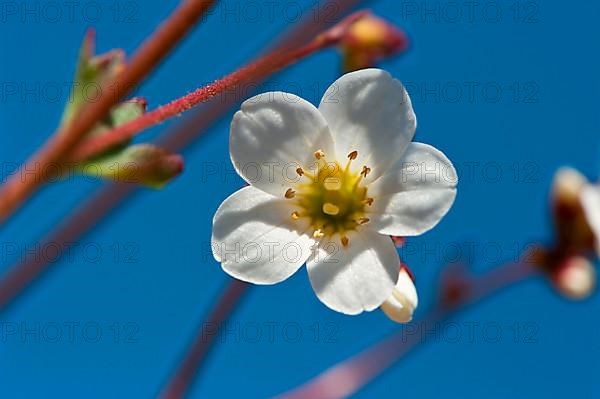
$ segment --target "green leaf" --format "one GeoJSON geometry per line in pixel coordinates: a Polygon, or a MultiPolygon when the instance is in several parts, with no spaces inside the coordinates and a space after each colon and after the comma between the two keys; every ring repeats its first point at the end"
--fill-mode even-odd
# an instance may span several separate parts
{"type": "Polygon", "coordinates": [[[173,154],[155,146],[147,144],[132,145],[132,146],[96,159],[77,167],[77,171],[83,175],[116,181],[141,184],[153,188],[161,188],[171,180],[183,171],[183,161],[181,156],[173,154]]]}

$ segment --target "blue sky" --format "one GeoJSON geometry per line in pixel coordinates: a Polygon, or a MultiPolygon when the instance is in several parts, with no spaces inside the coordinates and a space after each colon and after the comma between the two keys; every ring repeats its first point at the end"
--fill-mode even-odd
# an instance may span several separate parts
{"type": "MultiPolygon", "coordinates": [[[[470,253],[477,273],[514,258],[530,242],[551,240],[547,192],[556,168],[570,164],[594,179],[600,170],[600,122],[598,105],[600,58],[594,46],[599,33],[600,4],[586,1],[481,2],[472,7],[460,2],[405,2],[378,0],[367,3],[371,10],[407,30],[413,44],[408,54],[380,65],[408,86],[418,120],[417,140],[437,146],[455,163],[461,177],[456,205],[436,229],[412,241],[404,257],[416,274],[422,313],[434,299],[437,275],[456,250],[470,253]]],[[[141,190],[100,225],[0,317],[4,334],[0,343],[0,387],[7,396],[151,397],[161,388],[228,278],[206,251],[212,217],[220,202],[244,183],[231,173],[228,151],[229,113],[185,153],[186,172],[163,191],[141,190]],[[208,173],[216,166],[219,174],[208,173]]],[[[361,398],[397,396],[428,398],[451,397],[598,397],[599,391],[598,296],[577,304],[562,300],[542,279],[523,283],[459,315],[455,321],[464,338],[452,343],[440,332],[440,342],[424,345],[357,394],[361,398]],[[496,327],[503,335],[495,342],[483,331],[496,327]],[[473,341],[466,338],[468,325],[476,325],[473,341]]],[[[238,395],[253,398],[277,395],[399,329],[378,312],[350,318],[330,311],[316,299],[303,269],[296,276],[277,286],[251,288],[189,393],[192,398],[238,395]]],[[[59,120],[82,36],[88,25],[96,26],[99,52],[120,46],[130,53],[176,4],[176,0],[81,3],[70,13],[63,3],[41,1],[27,11],[22,1],[0,11],[0,45],[4,56],[0,66],[0,154],[4,170],[24,160],[47,137],[59,120]]],[[[221,76],[247,61],[315,1],[304,0],[272,2],[225,0],[212,14],[139,90],[153,108],[221,76]]],[[[3,273],[68,212],[102,184],[88,179],[71,179],[43,190],[1,232],[3,273]]],[[[333,49],[314,56],[273,77],[261,90],[289,90],[315,103],[339,74],[339,56],[333,49]]],[[[152,129],[142,137],[150,139],[178,121],[152,129]]]]}

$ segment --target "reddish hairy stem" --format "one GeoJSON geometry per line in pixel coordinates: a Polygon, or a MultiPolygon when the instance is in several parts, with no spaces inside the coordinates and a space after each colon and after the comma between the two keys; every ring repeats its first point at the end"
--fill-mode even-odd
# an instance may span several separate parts
{"type": "Polygon", "coordinates": [[[0,187],[0,224],[10,217],[44,181],[41,171],[45,170],[54,163],[60,162],[81,140],[88,131],[100,120],[106,116],[115,104],[129,93],[148,75],[185,35],[216,0],[183,0],[175,10],[140,47],[133,56],[123,71],[115,79],[101,85],[101,93],[111,93],[101,96],[98,101],[85,107],[72,123],[58,129],[35,155],[0,187]],[[23,173],[24,170],[34,170],[36,173],[23,173]]]}
{"type": "MultiPolygon", "coordinates": [[[[305,398],[340,399],[348,397],[354,394],[394,364],[420,344],[425,343],[429,335],[421,333],[407,335],[400,331],[354,356],[331,367],[306,383],[276,397],[280,399],[301,399],[305,398]]],[[[470,279],[465,287],[468,294],[457,303],[452,306],[439,305],[430,310],[422,319],[411,322],[422,332],[429,330],[447,321],[458,312],[488,298],[499,291],[534,275],[535,269],[526,262],[519,262],[505,265],[491,271],[481,277],[470,279]]]]}
{"type": "Polygon", "coordinates": [[[179,115],[195,106],[212,98],[244,82],[254,81],[279,70],[315,52],[337,44],[348,26],[369,12],[357,12],[347,18],[300,48],[291,50],[283,49],[271,53],[206,86],[200,88],[190,93],[114,129],[105,133],[101,136],[95,137],[81,143],[73,152],[70,160],[77,161],[83,161],[98,155],[132,138],[137,134],[146,129],[179,115]]]}
{"type": "MultiPolygon", "coordinates": [[[[273,46],[271,51],[264,56],[270,57],[278,53],[285,53],[296,47],[303,45],[307,40],[320,34],[326,26],[345,12],[365,0],[324,0],[309,14],[316,15],[327,15],[328,19],[307,17],[288,32],[273,46]]],[[[176,152],[191,144],[205,130],[218,120],[218,117],[239,101],[234,96],[229,96],[220,101],[212,101],[203,109],[195,113],[169,134],[165,134],[160,141],[160,145],[170,151],[176,152]]],[[[269,76],[268,70],[264,70],[251,80],[240,83],[239,92],[244,92],[249,88],[256,87],[269,76]]]]}
{"type": "Polygon", "coordinates": [[[318,38],[299,49],[279,54],[272,54],[248,65],[206,86],[200,88],[157,109],[147,113],[102,135],[82,142],[80,146],[73,151],[72,161],[82,161],[104,152],[118,145],[131,138],[138,133],[148,128],[180,114],[199,104],[208,100],[240,84],[240,82],[254,80],[267,72],[271,74],[296,61],[319,50],[323,49],[335,44],[335,41],[318,38]]]}

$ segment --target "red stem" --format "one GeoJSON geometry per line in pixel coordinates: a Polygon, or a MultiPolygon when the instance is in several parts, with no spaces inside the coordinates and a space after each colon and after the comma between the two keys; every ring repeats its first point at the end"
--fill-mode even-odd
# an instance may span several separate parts
{"type": "Polygon", "coordinates": [[[331,367],[311,380],[292,390],[277,396],[278,399],[301,399],[305,398],[340,399],[351,396],[386,370],[420,344],[425,343],[430,334],[420,333],[449,320],[452,316],[464,309],[488,298],[499,291],[534,275],[535,271],[527,262],[510,264],[497,268],[478,278],[471,279],[465,287],[468,295],[459,302],[453,306],[436,306],[422,318],[412,322],[417,328],[417,333],[406,334],[402,331],[396,333],[390,337],[368,348],[356,355],[331,367]]]}
{"type": "Polygon", "coordinates": [[[180,4],[174,11],[140,47],[133,56],[123,72],[113,80],[101,85],[101,92],[111,94],[101,96],[98,101],[85,107],[72,123],[58,129],[48,140],[43,147],[0,187],[0,224],[7,220],[36,190],[44,181],[43,172],[55,163],[59,163],[83,138],[86,133],[100,120],[105,117],[117,102],[128,94],[146,77],[186,34],[216,0],[182,0],[180,4]]]}
{"type": "Polygon", "coordinates": [[[288,65],[317,51],[335,44],[335,42],[318,38],[301,48],[290,52],[271,54],[236,71],[229,75],[206,86],[200,88],[157,109],[147,113],[102,135],[83,142],[79,147],[73,151],[72,161],[83,161],[112,148],[131,138],[138,133],[148,128],[178,115],[207,100],[236,86],[241,82],[254,80],[267,72],[271,74],[276,72],[288,65]]]}
{"type": "Polygon", "coordinates": [[[283,46],[264,57],[257,60],[225,77],[173,101],[97,137],[92,138],[80,144],[74,151],[71,157],[73,161],[84,161],[100,154],[132,138],[143,130],[177,116],[199,104],[208,100],[244,82],[256,81],[276,72],[285,67],[315,52],[337,44],[348,26],[369,12],[364,11],[355,13],[316,37],[309,43],[297,49],[289,50],[283,46]]]}

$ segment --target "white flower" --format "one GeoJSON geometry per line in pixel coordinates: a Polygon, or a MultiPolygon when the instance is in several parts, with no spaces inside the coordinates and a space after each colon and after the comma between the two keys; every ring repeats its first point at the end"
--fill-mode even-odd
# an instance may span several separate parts
{"type": "Polygon", "coordinates": [[[392,296],[385,301],[381,306],[382,311],[392,320],[401,323],[407,323],[411,321],[414,312],[418,305],[418,297],[415,285],[410,275],[404,267],[402,267],[399,276],[398,281],[392,292],[392,296]]]}
{"type": "Polygon", "coordinates": [[[416,120],[409,97],[402,84],[381,69],[368,69],[344,75],[327,90],[318,108],[294,95],[280,92],[266,93],[247,100],[233,118],[230,135],[230,153],[236,171],[250,184],[226,199],[216,212],[213,223],[212,247],[214,255],[226,272],[236,278],[258,284],[274,284],[286,279],[306,263],[312,287],[321,301],[334,310],[348,314],[356,314],[377,308],[390,296],[399,276],[399,256],[389,235],[410,236],[422,234],[435,226],[451,207],[456,195],[457,175],[451,163],[440,151],[426,144],[411,143],[416,127],[416,120]]]}

